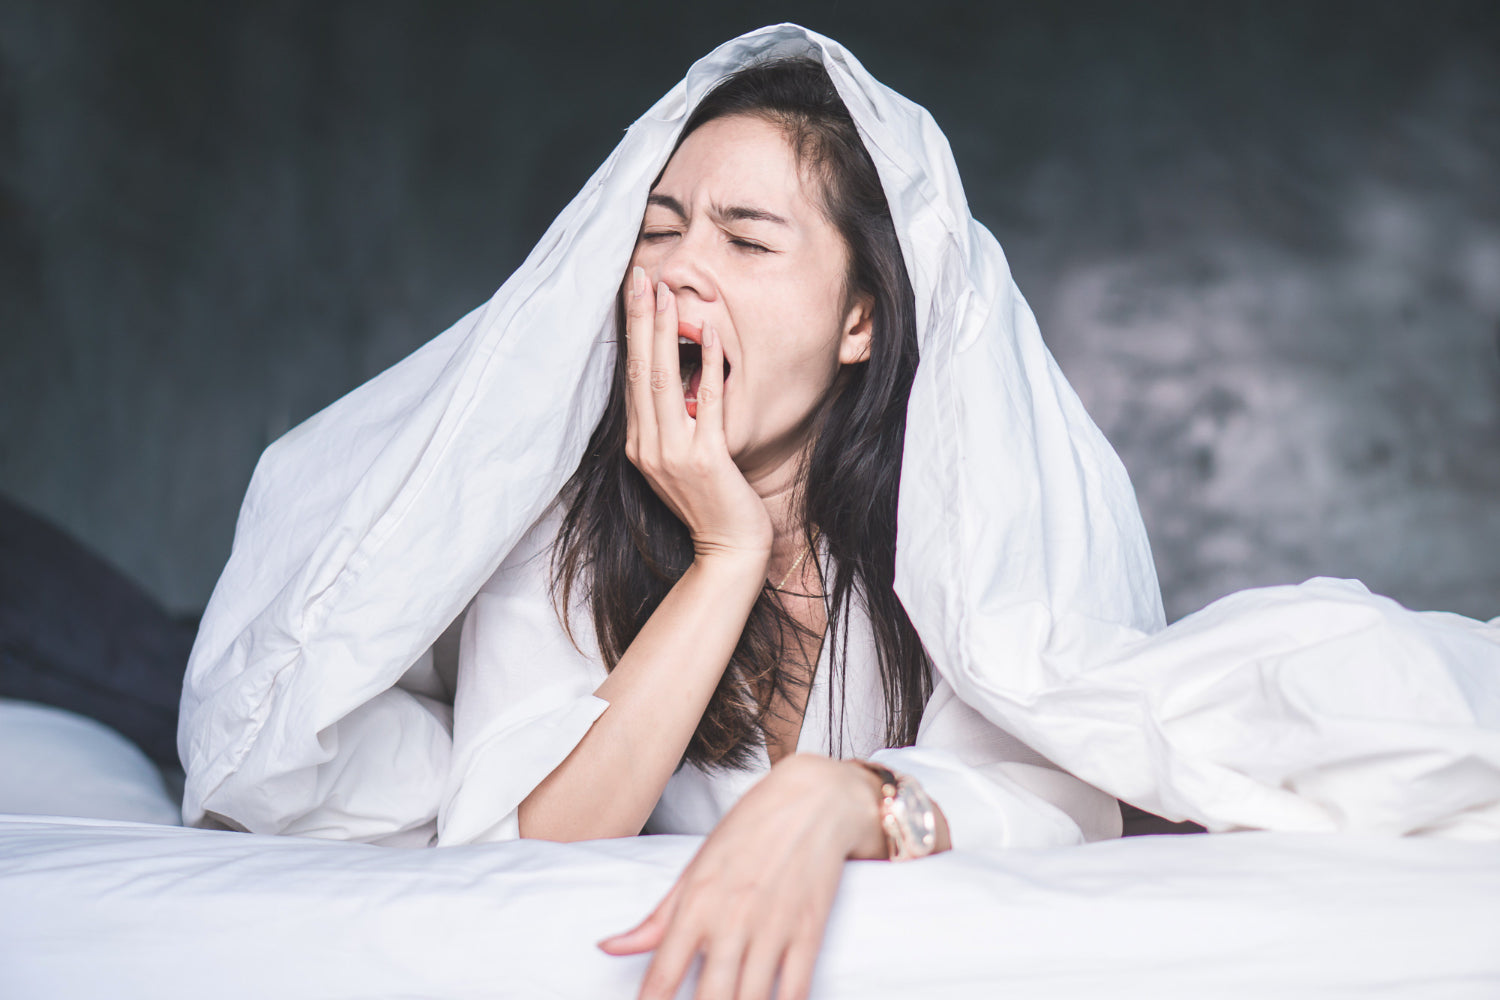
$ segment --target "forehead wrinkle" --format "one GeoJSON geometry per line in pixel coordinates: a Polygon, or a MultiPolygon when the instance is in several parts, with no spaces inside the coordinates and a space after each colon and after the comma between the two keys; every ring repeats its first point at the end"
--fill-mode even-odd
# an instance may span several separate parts
{"type": "Polygon", "coordinates": [[[739,205],[721,206],[717,204],[710,204],[710,215],[718,221],[723,222],[746,221],[760,221],[790,227],[790,223],[780,216],[767,210],[749,206],[739,205]]]}
{"type": "MultiPolygon", "coordinates": [[[[716,222],[755,221],[765,222],[790,228],[791,224],[784,218],[768,210],[751,206],[741,205],[722,206],[715,203],[710,205],[709,214],[716,222]]],[[[647,205],[660,207],[685,220],[688,216],[686,209],[676,198],[670,195],[653,192],[648,197],[647,205]]]]}

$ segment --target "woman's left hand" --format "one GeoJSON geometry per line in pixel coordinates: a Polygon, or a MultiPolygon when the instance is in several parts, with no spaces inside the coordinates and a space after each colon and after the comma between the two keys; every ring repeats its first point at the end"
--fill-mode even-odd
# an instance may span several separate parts
{"type": "Polygon", "coordinates": [[[722,819],[658,907],[637,927],[599,943],[612,956],[656,951],[642,983],[640,1000],[669,1000],[674,997],[696,955],[704,955],[696,1000],[768,1000],[779,971],[781,1000],[799,1000],[807,996],[823,934],[846,859],[887,857],[886,843],[879,824],[879,780],[859,763],[798,754],[782,760],[722,819]]]}

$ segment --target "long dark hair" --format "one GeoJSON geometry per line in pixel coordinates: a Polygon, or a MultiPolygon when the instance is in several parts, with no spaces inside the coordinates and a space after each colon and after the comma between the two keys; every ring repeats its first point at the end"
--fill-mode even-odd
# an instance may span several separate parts
{"type": "MultiPolygon", "coordinates": [[[[932,685],[931,662],[894,589],[897,500],[908,398],[917,360],[914,297],[877,170],[824,67],[809,58],[765,62],[736,72],[705,96],[684,125],[676,145],[709,120],[741,115],[759,117],[783,130],[801,167],[818,181],[821,209],[841,235],[849,251],[845,309],[865,294],[873,303],[873,334],[868,361],[845,366],[814,417],[814,439],[797,489],[806,532],[816,525],[831,557],[831,579],[822,580],[828,623],[829,660],[842,693],[850,602],[858,598],[872,626],[884,697],[888,746],[912,744],[932,685]]],[[[553,590],[566,624],[574,588],[584,581],[599,647],[608,668],[613,668],[695,556],[688,532],[626,457],[625,352],[619,348],[607,407],[565,492],[567,512],[553,551],[553,590]]],[[[684,760],[704,768],[748,766],[765,737],[772,704],[802,682],[782,667],[790,639],[805,634],[768,584],[754,605],[727,668],[686,750],[684,760]]],[[[617,329],[623,330],[623,310],[617,305],[617,329]]]]}

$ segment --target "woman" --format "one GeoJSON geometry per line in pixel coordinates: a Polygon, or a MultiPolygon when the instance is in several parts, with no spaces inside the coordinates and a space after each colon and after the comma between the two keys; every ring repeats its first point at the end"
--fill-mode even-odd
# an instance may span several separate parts
{"type": "MultiPolygon", "coordinates": [[[[768,773],[718,824],[679,889],[642,928],[605,943],[615,953],[660,948],[644,993],[670,996],[694,952],[706,951],[704,995],[764,995],[783,952],[790,996],[804,988],[844,860],[890,855],[881,824],[881,777],[863,766],[835,763],[836,744],[796,755],[822,648],[828,648],[830,713],[854,723],[853,741],[863,747],[912,745],[930,692],[930,665],[893,591],[896,499],[906,401],[917,354],[912,296],[877,172],[822,65],[806,59],[764,63],[730,76],[697,106],[651,194],[623,292],[626,341],[606,413],[570,486],[566,520],[556,543],[564,608],[575,583],[587,581],[589,617],[610,670],[593,694],[610,705],[567,756],[519,806],[520,835],[572,840],[637,834],[653,813],[662,832],[710,833],[710,826],[679,801],[733,803],[748,774],[768,773]],[[850,686],[873,682],[886,694],[849,720],[850,686]],[[859,630],[853,679],[838,625],[859,630]],[[875,657],[862,656],[872,620],[886,625],[873,636],[875,657]],[[724,899],[744,899],[739,912],[724,910],[724,899]],[[833,564],[825,577],[813,546],[833,564]]],[[[1116,804],[1011,744],[1011,771],[1046,789],[1092,840],[1119,834],[1116,804]]],[[[923,745],[941,745],[958,726],[984,727],[945,693],[923,745]]],[[[916,829],[920,853],[947,849],[950,833],[938,800],[931,829],[916,829]]],[[[458,700],[486,657],[476,649],[460,668],[458,700]]],[[[508,677],[512,697],[538,685],[524,677],[508,677]]],[[[985,756],[981,740],[969,739],[970,755],[985,756]]]]}
{"type": "Polygon", "coordinates": [[[935,678],[929,652],[953,651],[953,582],[979,578],[1003,608],[997,649],[1020,670],[1091,631],[1149,626],[1160,614],[1133,502],[1119,503],[1122,473],[1026,326],[997,348],[973,335],[1025,307],[1012,297],[998,250],[983,232],[964,231],[934,192],[959,192],[944,148],[934,168],[915,169],[898,146],[881,146],[880,169],[840,94],[868,101],[861,126],[885,109],[911,114],[832,43],[789,25],[732,42],[697,67],[693,109],[679,91],[640,123],[483,314],[474,316],[267,451],[196,649],[184,696],[185,816],[255,830],[408,844],[467,843],[530,835],[559,841],[655,832],[706,834],[700,853],[645,923],[602,944],[616,955],[655,950],[642,994],[671,996],[695,955],[704,955],[700,996],[766,996],[779,973],[783,997],[801,995],[845,859],[921,856],[952,845],[1052,845],[1119,834],[1115,801],[1046,762],[977,711],[972,644],[935,678]],[[578,349],[579,310],[610,301],[591,292],[598,260],[618,260],[605,233],[634,204],[618,328],[626,349],[578,349]],[[913,447],[913,429],[964,406],[981,418],[995,404],[1007,413],[980,430],[979,450],[964,420],[915,439],[950,462],[942,475],[911,476],[932,459],[913,447]],[[965,479],[997,453],[1021,480],[997,500],[965,479]],[[449,621],[463,622],[455,679],[427,647],[449,621]],[[934,553],[947,562],[940,584],[896,598],[906,575],[934,553]],[[936,370],[961,391],[918,408],[912,381],[936,370]],[[1006,565],[988,569],[955,545],[1024,539],[997,547],[1006,565]],[[604,405],[585,425],[565,388],[576,384],[604,405]],[[891,208],[903,204],[918,288],[907,281],[900,225],[891,208]],[[553,456],[584,455],[560,491],[553,456]],[[990,504],[996,524],[961,504],[990,504]],[[925,608],[930,635],[906,611],[925,608]]]}

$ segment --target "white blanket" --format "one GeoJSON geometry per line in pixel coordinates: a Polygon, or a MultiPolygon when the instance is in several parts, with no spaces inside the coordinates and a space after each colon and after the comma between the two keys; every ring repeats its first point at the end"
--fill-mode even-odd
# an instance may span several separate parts
{"type": "MultiPolygon", "coordinates": [[[[1049,662],[1064,663],[1160,626],[1163,614],[1144,531],[1125,470],[1054,364],[993,236],[971,218],[949,147],[928,113],[875,81],[838,43],[791,24],[735,38],[698,62],[631,130],[492,300],[405,360],[273,443],[259,463],[239,518],[233,552],[205,613],[185,680],[179,746],[188,778],[183,814],[193,824],[212,814],[255,832],[356,830],[366,840],[435,822],[441,839],[451,842],[428,794],[453,773],[454,741],[430,707],[394,689],[462,611],[555,497],[576,465],[605,404],[616,346],[613,307],[651,186],[693,104],[730,72],[762,59],[807,55],[825,64],[879,170],[915,295],[920,356],[908,412],[900,498],[896,588],[941,673],[977,709],[975,675],[1031,677],[1049,662]],[[381,807],[345,821],[336,815],[349,783],[379,790],[381,807]],[[975,647],[976,627],[993,648],[975,647]]],[[[517,706],[502,694],[489,704],[464,706],[469,714],[502,719],[517,706]]],[[[591,723],[582,706],[561,724],[574,731],[591,723]]],[[[534,669],[549,671],[543,650],[534,669]]]]}
{"type": "MultiPolygon", "coordinates": [[[[654,905],[698,843],[690,837],[651,837],[568,845],[531,841],[421,851],[154,826],[0,817],[0,995],[9,1000],[179,1000],[334,1000],[633,997],[648,956],[612,959],[592,946],[597,939],[631,925],[654,905]]],[[[1218,836],[1133,838],[1068,849],[955,853],[908,865],[856,861],[848,866],[818,965],[814,997],[854,1000],[1023,997],[1029,1000],[1123,998],[1494,998],[1500,989],[1500,847],[1452,842],[1357,836],[1250,833],[1218,836]]]]}
{"type": "Polygon", "coordinates": [[[1054,669],[1019,682],[990,673],[967,678],[989,717],[1050,758],[1098,787],[1164,817],[1194,820],[1215,831],[1246,829],[1371,832],[1500,841],[1500,621],[1488,624],[1448,613],[1414,613],[1352,581],[1316,579],[1299,586],[1250,590],[1227,597],[1157,633],[1093,657],[1085,669],[1054,669]]]}

